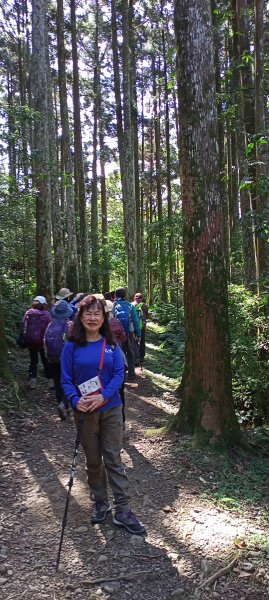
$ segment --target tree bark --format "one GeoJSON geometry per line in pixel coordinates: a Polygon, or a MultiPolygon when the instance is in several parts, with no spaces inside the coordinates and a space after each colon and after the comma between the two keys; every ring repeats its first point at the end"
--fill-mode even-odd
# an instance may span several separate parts
{"type": "Polygon", "coordinates": [[[46,49],[46,0],[33,0],[32,7],[32,79],[33,107],[36,113],[34,128],[34,178],[37,191],[36,202],[36,257],[37,287],[39,294],[43,294],[50,300],[53,294],[53,272],[51,238],[51,194],[50,183],[48,113],[48,91],[46,49]]]}
{"type": "Polygon", "coordinates": [[[158,230],[159,252],[160,274],[160,296],[163,302],[167,302],[166,272],[166,262],[164,244],[163,219],[162,194],[161,183],[161,153],[160,116],[158,105],[157,88],[156,82],[157,76],[160,77],[159,68],[156,72],[155,57],[152,57],[152,81],[154,122],[155,144],[155,157],[156,179],[157,204],[158,210],[158,230]]]}
{"type": "Polygon", "coordinates": [[[122,112],[121,91],[121,84],[119,64],[117,33],[117,21],[116,4],[115,0],[111,0],[111,22],[114,86],[116,106],[117,134],[119,151],[124,221],[125,244],[127,257],[127,269],[128,291],[131,297],[137,289],[137,255],[136,232],[136,217],[135,184],[134,157],[132,139],[131,96],[131,88],[130,71],[131,67],[130,52],[129,25],[129,0],[123,0],[121,7],[122,15],[122,34],[123,38],[122,47],[122,84],[123,110],[122,112]]]}
{"type": "Polygon", "coordinates": [[[98,198],[97,171],[97,147],[98,141],[97,137],[98,133],[98,67],[98,56],[99,52],[98,45],[98,13],[99,11],[98,0],[96,0],[95,9],[95,30],[94,53],[94,65],[93,88],[93,94],[94,98],[93,105],[93,137],[92,152],[93,156],[92,161],[92,172],[91,195],[91,281],[92,291],[99,292],[99,260],[98,237],[98,208],[97,204],[98,198]]]}
{"type": "Polygon", "coordinates": [[[169,256],[168,260],[169,266],[170,290],[171,301],[175,300],[174,286],[175,284],[175,270],[174,247],[173,224],[172,219],[173,215],[172,204],[171,173],[171,162],[170,139],[170,122],[169,105],[168,82],[168,68],[166,56],[165,20],[163,4],[163,0],[161,0],[162,33],[163,70],[164,86],[165,121],[166,160],[166,177],[167,199],[168,223],[168,238],[169,256]]]}
{"type": "Polygon", "coordinates": [[[63,229],[62,225],[63,221],[59,199],[60,194],[59,187],[58,157],[57,150],[57,141],[56,124],[54,111],[53,94],[51,76],[48,42],[48,35],[47,37],[47,70],[48,92],[48,120],[49,142],[50,173],[51,195],[51,213],[53,238],[54,270],[54,289],[58,290],[65,286],[65,261],[63,241],[63,229]]]}
{"type": "Polygon", "coordinates": [[[227,275],[225,265],[223,227],[223,209],[220,196],[218,133],[215,80],[214,74],[213,45],[210,0],[175,0],[175,27],[178,58],[178,78],[179,90],[181,157],[181,174],[183,213],[184,251],[184,275],[185,279],[184,296],[186,339],[184,383],[183,399],[174,424],[177,429],[193,434],[193,442],[195,446],[213,445],[223,449],[239,440],[240,432],[235,414],[232,396],[228,314],[227,275]]]}
{"type": "MultiPolygon", "coordinates": [[[[268,193],[263,191],[263,185],[267,180],[269,172],[268,165],[268,141],[266,129],[266,102],[264,82],[264,0],[255,0],[255,121],[256,145],[256,201],[258,221],[258,225],[262,231],[268,219],[269,204],[268,193]],[[259,144],[261,138],[265,143],[259,144]]],[[[268,274],[269,265],[268,242],[264,235],[257,234],[257,240],[258,288],[260,294],[263,288],[262,278],[268,274]]]]}
{"type": "Polygon", "coordinates": [[[136,205],[135,182],[134,158],[132,128],[131,103],[131,82],[130,75],[131,67],[130,50],[129,27],[129,0],[122,0],[122,33],[123,37],[122,50],[123,91],[124,136],[124,152],[123,163],[125,186],[125,194],[123,194],[124,218],[125,240],[127,251],[128,275],[128,288],[129,296],[132,297],[137,289],[137,251],[136,228],[136,205]]]}
{"type": "Polygon", "coordinates": [[[79,68],[78,63],[77,33],[76,14],[76,0],[71,0],[71,29],[72,51],[73,77],[73,105],[74,127],[75,172],[75,176],[79,207],[80,227],[81,272],[81,284],[83,290],[89,290],[89,255],[87,229],[86,194],[85,188],[84,169],[82,142],[81,117],[80,110],[79,68]]]}
{"type": "Polygon", "coordinates": [[[58,65],[59,96],[60,102],[60,116],[62,132],[61,143],[61,191],[62,203],[66,211],[67,249],[66,283],[69,288],[75,293],[79,290],[78,263],[77,240],[75,218],[74,193],[73,180],[73,167],[71,153],[71,147],[67,95],[64,31],[64,23],[63,0],[57,0],[57,43],[58,65]]]}
{"type": "Polygon", "coordinates": [[[256,256],[255,239],[253,226],[252,205],[250,190],[243,185],[249,178],[249,169],[246,160],[247,132],[244,117],[244,109],[243,98],[241,90],[241,79],[239,67],[241,60],[240,44],[239,39],[241,35],[239,28],[237,9],[237,0],[232,0],[232,19],[233,41],[233,55],[234,59],[233,72],[233,92],[234,102],[236,109],[236,145],[238,158],[239,180],[241,184],[240,195],[240,204],[242,224],[242,242],[243,256],[244,282],[247,289],[253,290],[254,283],[256,279],[256,256]]]}

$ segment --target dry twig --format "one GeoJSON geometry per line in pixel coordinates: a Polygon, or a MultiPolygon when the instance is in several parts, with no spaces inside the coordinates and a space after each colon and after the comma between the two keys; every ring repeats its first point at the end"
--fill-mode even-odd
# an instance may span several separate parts
{"type": "Polygon", "coordinates": [[[235,566],[240,556],[236,556],[229,564],[219,570],[214,574],[200,584],[197,589],[199,590],[210,585],[215,582],[218,578],[227,573],[235,566]]]}

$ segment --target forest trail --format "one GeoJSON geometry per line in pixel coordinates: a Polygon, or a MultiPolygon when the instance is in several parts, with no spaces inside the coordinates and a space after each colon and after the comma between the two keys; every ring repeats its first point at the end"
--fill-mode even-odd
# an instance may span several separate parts
{"type": "Polygon", "coordinates": [[[55,574],[55,564],[74,447],[75,429],[72,417],[63,423],[58,419],[53,392],[45,391],[46,383],[43,379],[36,390],[29,392],[29,404],[21,413],[12,410],[1,417],[1,432],[2,474],[0,484],[0,597],[4,600],[65,600],[102,600],[116,598],[120,600],[178,600],[193,599],[266,600],[269,595],[268,562],[264,553],[260,549],[247,547],[246,536],[262,536],[268,532],[254,509],[242,514],[223,510],[209,501],[204,491],[209,480],[216,477],[220,458],[190,449],[188,438],[173,434],[148,436],[147,429],[159,427],[177,406],[177,400],[166,393],[160,395],[143,372],[138,369],[136,381],[126,384],[127,426],[122,457],[130,479],[133,510],[147,527],[147,537],[133,536],[114,526],[110,515],[105,524],[92,527],[90,523],[91,503],[85,477],[83,454],[79,453],[62,551],[60,572],[55,574]],[[214,584],[198,589],[202,582],[228,564],[235,558],[233,569],[228,569],[214,584]]]}

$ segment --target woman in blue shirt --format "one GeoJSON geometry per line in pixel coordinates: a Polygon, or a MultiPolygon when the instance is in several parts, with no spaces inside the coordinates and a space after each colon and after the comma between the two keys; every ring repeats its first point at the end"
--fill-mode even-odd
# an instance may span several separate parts
{"type": "Polygon", "coordinates": [[[85,413],[81,441],[86,459],[86,468],[91,495],[95,502],[95,509],[90,520],[94,524],[104,522],[107,513],[111,511],[107,490],[107,479],[114,494],[115,512],[113,522],[133,534],[139,534],[144,532],[145,528],[137,519],[130,509],[129,504],[129,482],[120,458],[122,444],[123,430],[121,401],[119,389],[124,379],[124,364],[120,349],[113,340],[105,310],[105,301],[92,295],[88,295],[82,301],[72,329],[70,339],[64,347],[61,357],[61,365],[62,373],[61,382],[64,393],[74,409],[75,420],[78,425],[80,411],[85,413]]]}

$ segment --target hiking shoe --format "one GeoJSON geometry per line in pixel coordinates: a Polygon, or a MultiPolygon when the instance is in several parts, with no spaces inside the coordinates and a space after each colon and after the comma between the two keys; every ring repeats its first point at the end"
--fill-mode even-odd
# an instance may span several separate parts
{"type": "Polygon", "coordinates": [[[96,524],[104,522],[108,513],[111,512],[111,506],[108,502],[98,501],[95,504],[95,508],[91,516],[91,522],[92,524],[96,524]]]}
{"type": "Polygon", "coordinates": [[[36,386],[37,382],[37,378],[30,378],[29,382],[28,383],[30,389],[34,389],[36,386]]]}
{"type": "Polygon", "coordinates": [[[60,420],[65,420],[67,418],[67,414],[64,402],[60,402],[57,408],[59,416],[62,419],[60,420]]]}
{"type": "Polygon", "coordinates": [[[128,510],[130,511],[124,512],[116,512],[113,518],[113,523],[120,527],[124,528],[130,533],[136,535],[142,534],[146,531],[145,526],[141,523],[140,523],[132,511],[128,510]]]}

